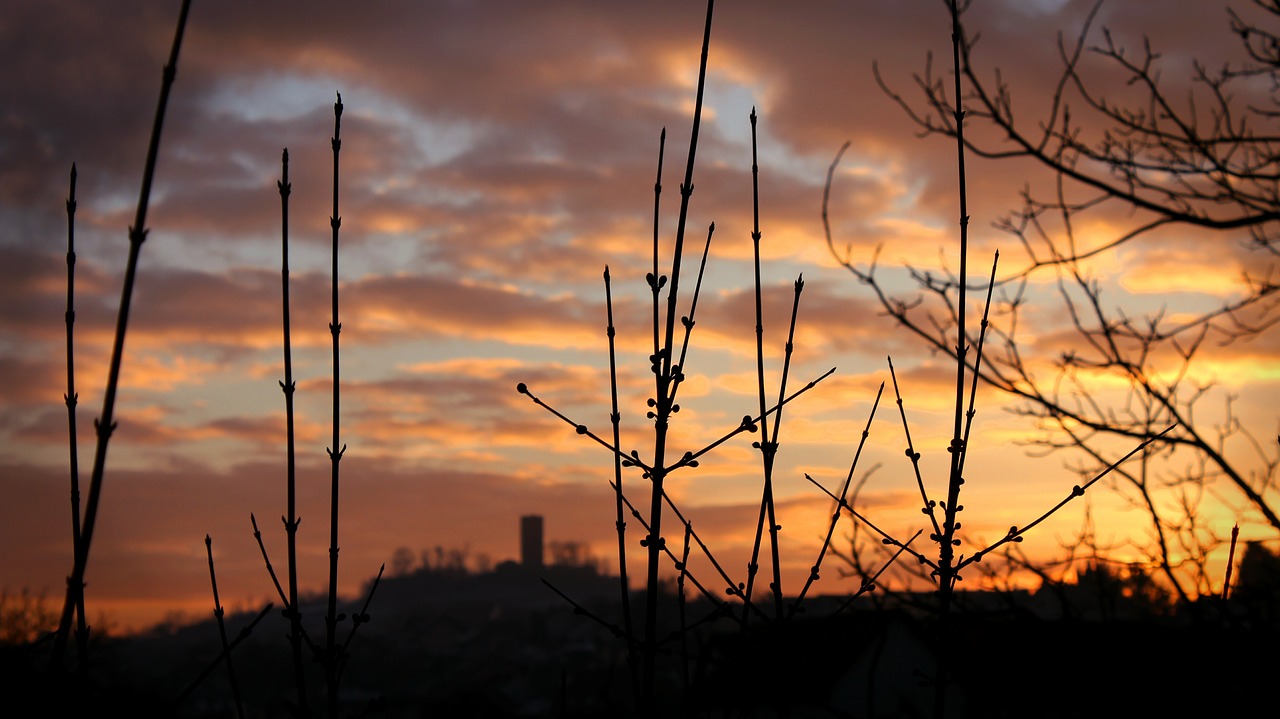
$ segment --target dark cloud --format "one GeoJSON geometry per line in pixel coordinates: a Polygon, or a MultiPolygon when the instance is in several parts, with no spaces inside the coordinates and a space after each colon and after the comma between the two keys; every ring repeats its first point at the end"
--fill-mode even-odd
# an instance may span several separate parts
{"type": "MultiPolygon", "coordinates": [[[[626,442],[648,447],[643,403],[652,393],[652,299],[643,278],[652,268],[655,180],[659,185],[659,274],[668,274],[691,135],[690,117],[705,8],[688,2],[602,3],[577,0],[396,3],[196,2],[191,14],[164,132],[123,359],[120,419],[90,583],[99,598],[203,602],[203,534],[211,533],[230,587],[246,602],[271,596],[246,521],[256,511],[277,548],[283,455],[280,153],[289,149],[290,300],[307,525],[324,522],[330,420],[334,101],[343,96],[339,234],[344,463],[347,588],[355,589],[395,547],[467,546],[498,558],[514,555],[516,516],[544,512],[552,537],[608,545],[613,528],[609,457],[514,389],[518,381],[575,420],[606,428],[610,389],[602,270],[609,265],[626,442]],[[658,174],[659,134],[666,129],[662,171],[658,174]]],[[[876,84],[871,64],[917,108],[914,80],[931,52],[940,78],[949,72],[948,20],[944,2],[813,2],[799,9],[753,0],[717,7],[677,313],[686,313],[708,225],[717,224],[697,313],[679,441],[701,442],[755,399],[754,182],[758,182],[765,342],[771,384],[777,380],[796,277],[806,278],[796,329],[794,386],[837,364],[840,371],[791,415],[814,458],[845,454],[817,444],[823,418],[854,435],[892,356],[908,406],[932,419],[949,414],[955,373],[883,317],[875,297],[827,255],[820,213],[826,169],[844,141],[851,143],[833,179],[830,210],[833,245],[863,264],[881,247],[879,276],[910,300],[913,284],[900,266],[953,269],[958,209],[954,145],[940,138],[918,139],[912,121],[876,84]],[[757,176],[747,112],[757,111],[757,176]]],[[[71,165],[77,165],[76,366],[82,444],[102,397],[147,140],[179,4],[132,0],[105,4],[17,0],[0,20],[3,108],[0,112],[0,429],[4,506],[24,509],[1,523],[4,545],[32,548],[8,555],[3,575],[57,591],[66,570],[66,203],[71,165]]],[[[1008,81],[1020,121],[1034,128],[1060,66],[1056,35],[1072,40],[1094,2],[976,2],[970,16],[984,35],[973,58],[983,76],[1008,81]]],[[[1146,33],[1171,65],[1162,77],[1173,97],[1185,95],[1190,57],[1240,61],[1221,3],[1188,5],[1155,26],[1144,3],[1104,3],[1097,22],[1135,51],[1146,33]]],[[[1028,184],[1046,186],[1033,166],[970,159],[967,177],[973,253],[983,274],[996,247],[1008,272],[1026,260],[1014,239],[992,228],[1028,184]]],[[[1201,257],[1203,238],[1184,237],[1143,247],[1097,276],[1128,300],[1152,302],[1201,257]]],[[[724,543],[739,565],[757,506],[727,494],[688,499],[701,532],[724,543]]],[[[1204,345],[1220,379],[1264,372],[1274,342],[1269,335],[1247,346],[1204,345]]],[[[1072,343],[1068,317],[1048,286],[1033,286],[1038,346],[1048,353],[1072,343]]],[[[1113,97],[1126,98],[1124,84],[1092,55],[1084,67],[1113,97]]],[[[787,498],[787,512],[822,523],[825,509],[809,494],[787,498]]],[[[724,488],[743,471],[729,452],[705,485],[724,488]]],[[[1212,277],[1256,266],[1237,243],[1212,277]]],[[[308,571],[320,572],[326,538],[307,535],[308,571]]],[[[867,490],[879,508],[903,504],[896,488],[867,490]]],[[[1203,281],[1204,294],[1179,293],[1179,304],[1225,296],[1203,281]]],[[[1100,208],[1099,226],[1127,221],[1119,209],[1100,208]]],[[[883,411],[876,428],[897,437],[894,413],[883,411]]]]}

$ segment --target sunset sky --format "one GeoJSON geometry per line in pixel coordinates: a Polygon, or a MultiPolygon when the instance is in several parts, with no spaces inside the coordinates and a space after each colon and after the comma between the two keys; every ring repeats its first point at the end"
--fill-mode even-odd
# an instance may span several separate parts
{"type": "MultiPolygon", "coordinates": [[[[249,523],[255,514],[279,571],[284,562],[285,454],[281,304],[281,150],[289,150],[291,289],[303,586],[318,591],[326,585],[331,431],[330,240],[335,93],[344,103],[340,180],[342,592],[353,596],[398,549],[462,548],[495,562],[518,557],[518,517],[543,514],[548,541],[582,541],[616,570],[611,457],[515,390],[517,382],[566,415],[608,437],[610,404],[603,270],[610,267],[618,339],[624,449],[653,452],[645,399],[653,394],[648,293],[659,135],[666,128],[659,233],[666,275],[689,142],[705,3],[570,0],[194,2],[168,110],[127,340],[99,519],[86,578],[91,620],[101,611],[117,629],[138,628],[176,611],[195,618],[212,609],[203,537],[212,535],[223,602],[242,609],[275,598],[249,523]]],[[[883,273],[908,298],[913,287],[900,267],[954,268],[957,192],[954,144],[926,138],[877,86],[871,64],[910,99],[931,50],[939,69],[950,69],[949,20],[942,0],[866,0],[789,3],[725,0],[716,5],[684,264],[695,269],[710,223],[716,223],[672,443],[678,453],[711,443],[756,409],[750,112],[757,112],[767,387],[776,396],[795,280],[804,276],[788,389],[837,370],[785,410],[775,479],[788,588],[796,588],[811,564],[832,506],[804,473],[835,489],[846,475],[879,385],[887,384],[858,473],[879,465],[860,495],[861,509],[902,539],[921,527],[919,505],[888,372],[891,357],[932,491],[944,490],[954,369],[884,318],[877,300],[828,254],[820,215],[826,169],[845,140],[852,142],[835,175],[830,209],[836,242],[864,264],[880,244],[883,273]]],[[[0,583],[10,594],[29,587],[59,609],[71,559],[65,335],[68,180],[76,164],[75,373],[81,482],[87,484],[148,134],[180,2],[17,0],[0,15],[0,338],[0,583]]],[[[1062,454],[1034,460],[1019,443],[1035,429],[1006,411],[1007,398],[981,391],[964,517],[969,541],[993,540],[1063,499],[1078,480],[1062,454]]],[[[1188,311],[1230,298],[1247,257],[1239,236],[1185,234],[1124,247],[1091,265],[1116,305],[1188,311]]],[[[1094,0],[975,0],[970,22],[982,33],[975,62],[1011,83],[1020,117],[1033,123],[1058,72],[1057,33],[1075,37],[1094,0]]],[[[759,507],[760,457],[741,436],[671,477],[667,489],[731,571],[742,574],[759,507]]],[[[1097,18],[1119,42],[1140,49],[1144,32],[1164,55],[1166,84],[1178,98],[1193,56],[1215,65],[1243,60],[1223,2],[1109,0],[1097,18]]],[[[972,267],[985,276],[997,247],[1010,270],[1026,260],[1013,238],[992,227],[1026,184],[1051,181],[1028,166],[969,162],[972,267]]],[[[1247,346],[1206,349],[1205,378],[1240,396],[1235,410],[1265,438],[1276,432],[1275,333],[1247,346]]],[[[1100,487],[1050,520],[1023,547],[1029,554],[1052,555],[1079,530],[1088,505],[1104,541],[1142,540],[1141,517],[1100,487]]],[[[1030,288],[1035,338],[1063,331],[1067,320],[1048,275],[1030,288]]],[[[1223,534],[1235,520],[1231,495],[1206,506],[1204,521],[1223,534]]],[[[841,593],[854,587],[832,565],[816,590],[841,593]]],[[[648,487],[630,473],[632,500],[647,505],[648,487]]],[[[691,271],[682,277],[682,314],[694,285],[691,271]]],[[[638,560],[640,526],[628,535],[638,560]]]]}

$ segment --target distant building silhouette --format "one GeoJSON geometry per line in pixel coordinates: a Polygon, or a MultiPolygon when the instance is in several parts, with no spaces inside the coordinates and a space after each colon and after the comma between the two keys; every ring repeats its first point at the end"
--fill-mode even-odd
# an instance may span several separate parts
{"type": "Polygon", "coordinates": [[[527,568],[536,569],[544,567],[543,524],[543,517],[539,515],[527,515],[521,517],[520,524],[521,552],[521,565],[527,568]]]}

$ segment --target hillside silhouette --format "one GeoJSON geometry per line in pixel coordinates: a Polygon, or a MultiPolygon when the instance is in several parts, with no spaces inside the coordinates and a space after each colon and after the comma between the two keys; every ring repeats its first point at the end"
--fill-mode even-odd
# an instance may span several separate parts
{"type": "MultiPolygon", "coordinates": [[[[1259,543],[1247,543],[1233,579],[1240,522],[1231,531],[1225,578],[1210,571],[1226,541],[1202,525],[1197,495],[1216,476],[1231,479],[1246,508],[1232,513],[1280,527],[1271,503],[1277,460],[1257,445],[1265,470],[1246,481],[1221,446],[1240,426],[1229,402],[1216,444],[1204,440],[1191,411],[1200,394],[1178,396],[1195,350],[1219,319],[1263,303],[1278,287],[1270,282],[1194,320],[1201,337],[1186,350],[1158,319],[1109,321],[1080,255],[1055,251],[1053,264],[1074,273],[1098,326],[1085,326],[1071,311],[1077,334],[1104,352],[1084,361],[1070,344],[1056,366],[1123,370],[1125,420],[1096,401],[1106,382],[1081,386],[1073,397],[1100,410],[1080,415],[1054,400],[1032,402],[1031,416],[1071,439],[1039,439],[1043,446],[1084,451],[1079,480],[987,542],[964,503],[1009,511],[1010,493],[977,502],[966,482],[984,472],[970,450],[1009,439],[976,423],[980,385],[1026,398],[1032,374],[1018,354],[1017,299],[994,292],[1004,284],[998,250],[987,268],[971,271],[966,155],[984,155],[965,135],[966,107],[984,86],[969,74],[971,37],[959,16],[967,3],[950,2],[952,87],[926,79],[921,88],[944,124],[922,126],[956,141],[958,271],[903,268],[931,295],[928,304],[897,301],[848,254],[840,262],[867,286],[890,316],[955,362],[954,379],[936,397],[903,395],[891,356],[843,481],[830,488],[804,475],[831,500],[831,518],[782,535],[782,514],[791,514],[775,483],[784,416],[814,397],[808,394],[836,372],[794,357],[804,274],[787,285],[761,272],[761,171],[755,105],[742,125],[750,124],[750,157],[736,171],[744,186],[750,166],[753,285],[742,292],[742,320],[754,298],[755,406],[706,434],[676,416],[725,374],[699,369],[691,346],[706,341],[706,302],[697,310],[716,225],[690,211],[715,3],[708,2],[678,212],[660,221],[666,127],[658,137],[651,267],[627,268],[633,279],[646,271],[640,303],[619,296],[618,310],[637,310],[652,331],[652,347],[615,344],[614,295],[609,265],[603,264],[603,310],[593,321],[607,338],[610,424],[590,426],[572,374],[524,364],[508,381],[525,404],[598,450],[611,464],[618,575],[575,542],[553,544],[548,561],[541,516],[521,517],[519,561],[467,564],[465,552],[438,552],[415,567],[409,549],[355,596],[339,596],[339,549],[352,532],[351,509],[341,501],[342,389],[368,389],[339,374],[342,92],[334,93],[331,160],[329,327],[331,380],[302,382],[303,391],[328,387],[330,409],[326,590],[318,576],[300,576],[292,294],[316,294],[315,287],[290,289],[289,149],[280,151],[280,208],[283,378],[277,381],[285,404],[283,548],[272,555],[250,513],[259,550],[272,584],[262,607],[225,613],[219,594],[210,530],[203,530],[213,617],[193,623],[172,621],[132,636],[89,633],[86,582],[159,146],[191,0],[184,0],[164,72],[130,241],[95,446],[81,502],[73,353],[75,164],[67,198],[66,403],[71,481],[71,567],[56,623],[30,605],[7,617],[1,669],[9,702],[23,711],[63,717],[1039,717],[1230,714],[1272,705],[1280,561],[1259,543]],[[1089,535],[1067,548],[1069,560],[1019,565],[1017,545],[1086,493],[1135,484],[1159,544],[1137,560],[1101,547],[1089,535]],[[878,464],[858,467],[878,409],[896,403],[920,521],[904,530],[869,515],[885,505],[858,496],[878,464]],[[747,441],[758,494],[736,529],[704,533],[684,511],[698,504],[680,482],[701,465],[706,477],[734,459],[729,444],[747,441]],[[1165,482],[1160,466],[1184,446],[1198,456],[1167,485],[1181,494],[1181,515],[1165,515],[1146,478],[1165,482]],[[916,430],[922,407],[950,394],[950,436],[943,442],[916,430]],[[644,400],[643,440],[624,443],[619,397],[644,400]],[[1145,359],[1172,337],[1180,367],[1165,381],[1145,359]],[[783,567],[808,567],[807,580],[799,592],[785,593],[783,567]],[[750,560],[731,564],[714,544],[750,545],[750,560]],[[945,449],[947,470],[922,471],[922,451],[945,449]],[[936,303],[946,309],[922,331],[913,310],[936,303]],[[1037,590],[1008,588],[1022,568],[1040,579],[1037,590]],[[814,557],[794,539],[817,532],[824,537],[814,557]],[[790,299],[790,322],[775,327],[773,306],[790,299]],[[1080,427],[1123,442],[1101,450],[1080,427]],[[820,574],[854,580],[832,594],[820,574]],[[641,399],[631,378],[653,376],[641,399]]],[[[1125,138],[1147,132],[1156,141],[1137,154],[1114,155],[1114,135],[1106,134],[1100,155],[1083,154],[1064,114],[1061,138],[1072,138],[1049,161],[1060,177],[1075,174],[1080,158],[1141,179],[1155,154],[1167,164],[1156,173],[1184,177],[1180,162],[1167,165],[1171,137],[1159,126],[1134,121],[1141,116],[1096,103],[1125,138]]],[[[1179,216],[1208,197],[1179,188],[1160,191],[1179,216]]],[[[828,247],[835,248],[826,208],[838,152],[825,183],[821,217],[828,247]]],[[[1280,78],[1279,41],[1255,59],[1280,78]]],[[[1274,322],[1244,323],[1231,339],[1257,336],[1274,322]]],[[[1190,166],[1219,166],[1217,152],[1192,153],[1190,166]]],[[[1006,125],[1003,91],[985,117],[1006,125]]],[[[525,424],[515,430],[530,446],[546,443],[525,424]]],[[[1133,79],[1154,83],[1156,72],[1139,68],[1133,79]]],[[[1272,208],[1244,222],[1275,222],[1272,208]]],[[[1150,209],[1142,193],[1121,199],[1150,209]]],[[[779,175],[767,162],[764,188],[779,175]]],[[[1077,208],[1062,201],[1068,227],[1077,208]]],[[[430,528],[417,514],[399,520],[430,528]]],[[[1271,188],[1275,178],[1262,174],[1261,186],[1271,188]]]]}
{"type": "MultiPolygon", "coordinates": [[[[1276,662],[1269,653],[1280,637],[1265,611],[1280,599],[1276,556],[1251,544],[1242,563],[1239,602],[1206,601],[1183,607],[1147,601],[1131,591],[1142,582],[1127,580],[1100,566],[1076,582],[1010,592],[958,592],[952,649],[964,655],[949,695],[955,717],[1064,717],[1126,713],[1184,716],[1266,701],[1276,662]]],[[[344,715],[379,717],[468,716],[500,717],[631,716],[625,645],[617,632],[619,579],[592,563],[533,566],[507,560],[484,572],[455,566],[425,567],[382,579],[369,618],[346,659],[341,699],[344,715]]],[[[809,716],[904,717],[928,715],[932,695],[928,675],[935,658],[930,593],[873,592],[849,604],[845,595],[812,596],[803,614],[788,622],[757,622],[743,631],[703,600],[685,601],[669,591],[663,597],[665,673],[660,677],[661,703],[672,716],[809,716]],[[692,629],[680,637],[680,615],[692,629]]],[[[99,640],[89,691],[47,695],[50,709],[102,711],[113,708],[138,716],[209,718],[235,715],[226,674],[218,664],[218,631],[212,618],[188,624],[161,624],[139,635],[99,640]],[[182,696],[213,662],[216,668],[182,696]]],[[[232,653],[247,717],[292,717],[289,648],[279,635],[287,626],[275,610],[232,653]]],[[[5,680],[11,697],[29,696],[48,679],[39,669],[45,643],[6,646],[5,680]]],[[[254,621],[257,611],[227,616],[228,633],[236,634],[254,621]]],[[[304,616],[322,616],[324,598],[316,595],[303,606],[304,616]]],[[[363,600],[347,600],[341,610],[349,616],[362,610],[363,600]]]]}

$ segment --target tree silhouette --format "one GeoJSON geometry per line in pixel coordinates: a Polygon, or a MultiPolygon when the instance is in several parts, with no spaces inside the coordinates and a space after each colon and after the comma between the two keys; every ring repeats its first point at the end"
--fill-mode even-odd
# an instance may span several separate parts
{"type": "MultiPolygon", "coordinates": [[[[1146,560],[1184,601],[1211,593],[1222,578],[1207,571],[1208,554],[1224,543],[1205,515],[1206,501],[1215,497],[1269,536],[1280,527],[1280,508],[1275,499],[1280,451],[1244,426],[1239,398],[1223,387],[1208,365],[1219,346],[1258,343],[1277,323],[1280,198],[1277,188],[1280,137],[1270,129],[1280,111],[1274,89],[1280,86],[1280,45],[1274,33],[1232,11],[1229,29],[1241,39],[1245,59],[1214,71],[1195,61],[1186,98],[1161,83],[1161,56],[1146,42],[1138,53],[1128,52],[1106,28],[1092,31],[1102,2],[1097,3],[1073,42],[1059,35],[1060,75],[1053,80],[1048,114],[1030,121],[1014,116],[1014,92],[998,70],[990,74],[975,66],[975,37],[963,23],[959,26],[960,70],[966,88],[957,103],[945,73],[935,72],[931,57],[914,80],[919,97],[911,101],[891,87],[876,67],[877,82],[924,133],[958,139],[977,157],[1031,170],[1050,190],[1024,189],[1020,206],[995,224],[1016,238],[1023,254],[994,280],[998,293],[980,374],[982,381],[1016,399],[1011,411],[1030,420],[1040,430],[1029,444],[1038,451],[1073,450],[1071,468],[1084,477],[1109,464],[1119,450],[1165,426],[1178,427],[1144,450],[1141,463],[1116,470],[1114,482],[1123,499],[1149,516],[1146,560]],[[1114,305],[1091,262],[1124,248],[1141,248],[1169,240],[1171,231],[1210,240],[1198,243],[1195,263],[1225,263],[1233,243],[1246,257],[1233,290],[1212,307],[1147,309],[1114,305]],[[1053,286],[1067,325],[1055,334],[1027,327],[1028,288],[1035,283],[1053,286]],[[1100,58],[1115,75],[1098,77],[1085,71],[1085,58],[1100,58]],[[1103,88],[1122,87],[1114,100],[1103,88]],[[1103,382],[1123,389],[1102,391],[1103,382]]],[[[947,335],[961,326],[953,299],[961,293],[962,276],[906,267],[917,289],[908,295],[895,292],[876,263],[859,264],[829,236],[830,253],[858,279],[873,289],[886,313],[934,350],[955,357],[957,343],[947,335]]],[[[1270,21],[1280,20],[1280,1],[1254,0],[1270,21]]]]}
{"type": "Polygon", "coordinates": [[[1231,603],[1239,609],[1238,613],[1265,626],[1273,626],[1280,618],[1280,554],[1274,553],[1258,542],[1250,542],[1246,545],[1238,567],[1237,579],[1231,593],[1231,603]]]}

